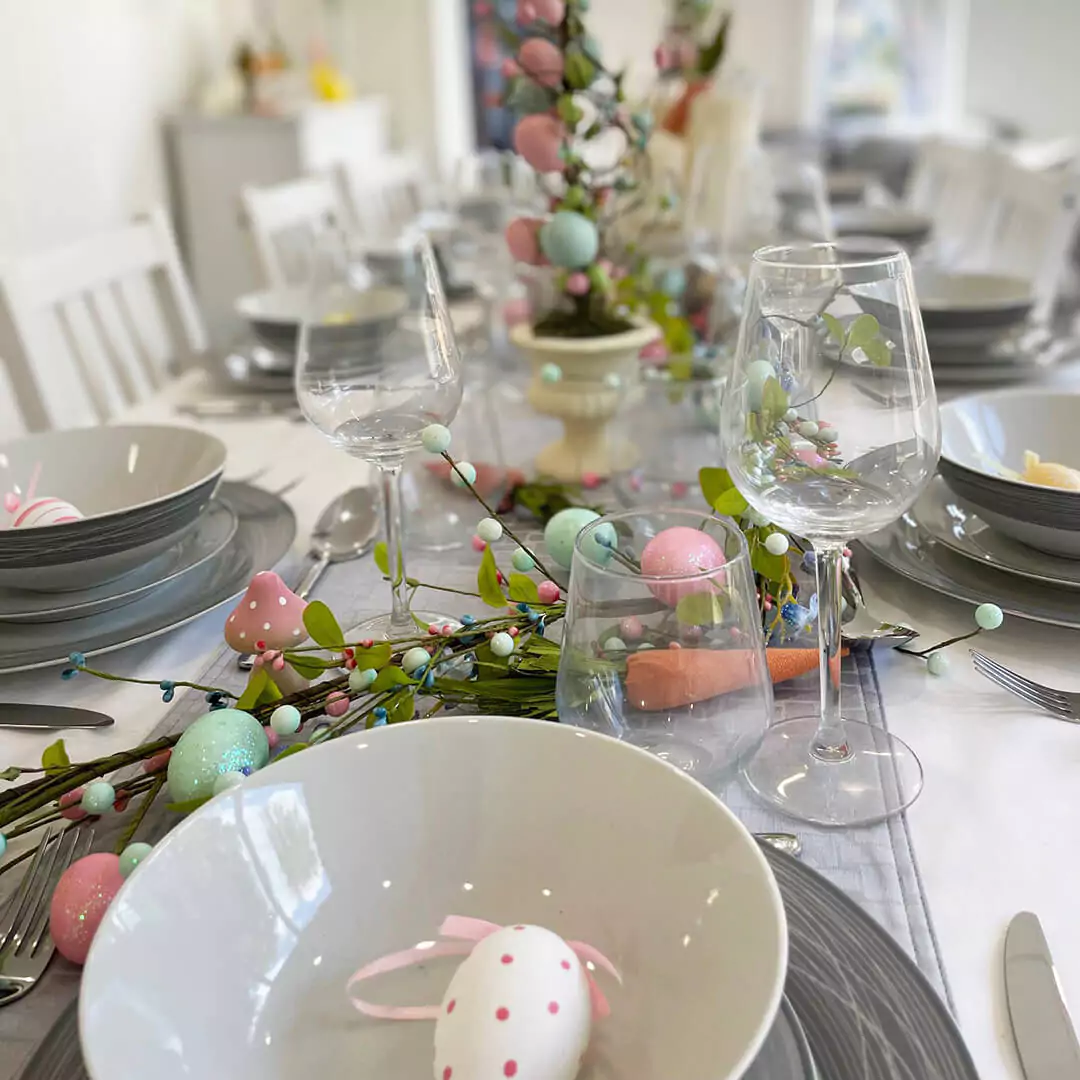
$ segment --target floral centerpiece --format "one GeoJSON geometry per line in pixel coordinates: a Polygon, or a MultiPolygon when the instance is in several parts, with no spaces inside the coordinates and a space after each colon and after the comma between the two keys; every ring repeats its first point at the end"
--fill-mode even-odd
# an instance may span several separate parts
{"type": "Polygon", "coordinates": [[[627,110],[621,76],[605,70],[595,39],[585,29],[586,0],[520,0],[517,11],[516,53],[506,100],[519,117],[514,134],[514,150],[539,173],[550,196],[550,214],[546,219],[521,217],[509,223],[506,238],[513,258],[529,267],[530,321],[514,327],[510,338],[529,358],[534,374],[528,397],[536,410],[563,420],[564,438],[543,450],[537,460],[538,471],[564,481],[574,481],[589,473],[604,476],[634,452],[629,445],[613,446],[604,429],[637,376],[637,359],[641,349],[660,336],[659,327],[623,306],[616,293],[621,251],[615,250],[610,227],[617,215],[625,213],[651,129],[651,117],[627,110]]]}

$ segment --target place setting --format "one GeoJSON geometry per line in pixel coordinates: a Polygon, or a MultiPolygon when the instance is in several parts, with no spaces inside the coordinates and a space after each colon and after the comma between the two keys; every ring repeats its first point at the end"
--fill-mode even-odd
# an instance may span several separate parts
{"type": "Polygon", "coordinates": [[[93,655],[129,646],[167,632],[204,614],[243,590],[253,571],[273,566],[291,547],[296,527],[292,511],[280,498],[249,483],[225,481],[226,449],[215,437],[183,427],[121,425],[31,436],[0,446],[0,485],[6,492],[0,542],[0,673],[60,665],[73,650],[93,655]]]}

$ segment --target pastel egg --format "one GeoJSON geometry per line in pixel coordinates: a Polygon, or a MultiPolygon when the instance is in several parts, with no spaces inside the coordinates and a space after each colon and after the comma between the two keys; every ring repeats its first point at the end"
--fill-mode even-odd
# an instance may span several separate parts
{"type": "Polygon", "coordinates": [[[531,265],[537,265],[543,261],[539,243],[539,232],[543,224],[542,219],[519,217],[510,222],[505,231],[505,239],[511,255],[516,261],[531,265]]]}
{"type": "MultiPolygon", "coordinates": [[[[588,508],[570,507],[558,512],[548,521],[544,531],[545,546],[554,561],[564,569],[570,570],[577,535],[588,525],[601,516],[588,508]]],[[[614,528],[610,523],[605,523],[592,533],[583,545],[584,552],[592,562],[602,565],[611,559],[609,547],[615,545],[617,538],[614,528]]]]}
{"type": "Polygon", "coordinates": [[[109,905],[125,881],[120,870],[120,860],[116,854],[98,853],[86,856],[72,864],[61,876],[53,893],[50,906],[50,932],[57,949],[66,959],[79,965],[85,962],[94,935],[109,905]]]}
{"type": "Polygon", "coordinates": [[[543,173],[564,171],[566,165],[560,154],[566,134],[565,127],[559,118],[546,114],[524,116],[515,127],[513,139],[515,150],[536,170],[543,173]]]}
{"type": "Polygon", "coordinates": [[[552,42],[544,38],[534,37],[525,40],[519,50],[517,58],[520,66],[525,73],[539,84],[551,88],[557,88],[563,80],[564,60],[561,50],[552,42]]]}
{"type": "Polygon", "coordinates": [[[444,996],[435,1029],[434,1077],[438,1080],[477,1077],[512,1078],[535,1080],[575,1080],[591,1034],[591,1006],[588,981],[583,965],[566,942],[546,928],[524,925],[505,928],[482,940],[456,971],[444,996]]]}
{"type": "Polygon", "coordinates": [[[719,569],[727,562],[724,553],[715,539],[703,531],[685,526],[676,526],[662,531],[652,538],[644,548],[641,557],[642,573],[650,577],[682,577],[688,579],[669,583],[649,582],[649,589],[656,598],[669,607],[676,607],[681,599],[694,593],[711,591],[725,583],[725,575],[719,569]],[[707,571],[719,571],[706,577],[690,577],[707,571]]]}
{"type": "Polygon", "coordinates": [[[211,796],[218,776],[222,773],[261,769],[269,760],[269,747],[262,725],[249,714],[235,709],[216,709],[195,720],[184,732],[173,749],[167,772],[169,792],[173,802],[182,803],[211,796]]]}
{"type": "Polygon", "coordinates": [[[68,502],[55,497],[39,497],[21,507],[12,523],[13,528],[30,528],[60,524],[81,520],[84,516],[78,509],[68,502]]]}
{"type": "Polygon", "coordinates": [[[581,214],[571,211],[559,211],[542,228],[539,235],[541,250],[553,265],[569,269],[579,269],[587,266],[596,258],[599,248],[599,235],[596,224],[581,214]]]}

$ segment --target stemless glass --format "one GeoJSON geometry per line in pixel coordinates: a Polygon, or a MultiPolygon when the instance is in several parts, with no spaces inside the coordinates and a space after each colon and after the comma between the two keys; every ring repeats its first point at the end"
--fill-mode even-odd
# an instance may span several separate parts
{"type": "Polygon", "coordinates": [[[772,695],[747,544],[733,521],[683,509],[617,512],[596,520],[579,533],[574,546],[556,693],[559,720],[606,733],[644,748],[712,787],[723,782],[754,752],[766,730],[772,710],[772,695]]]}
{"type": "Polygon", "coordinates": [[[721,409],[721,435],[729,475],[752,507],[778,526],[809,539],[816,555],[820,650],[820,717],[787,720],[772,726],[744,774],[754,791],[789,815],[826,826],[855,826],[883,820],[909,806],[922,788],[922,768],[911,749],[879,727],[843,720],[840,701],[841,583],[845,545],[851,538],[886,527],[912,505],[935,471],[940,445],[939,417],[925,338],[906,253],[874,239],[761,249],[754,255],[734,371],[721,409]]]}
{"type": "Polygon", "coordinates": [[[327,233],[316,249],[307,313],[300,332],[295,382],[299,402],[306,418],[344,452],[375,465],[380,470],[384,528],[392,577],[392,611],[356,627],[365,637],[413,637],[418,619],[426,623],[440,616],[409,611],[402,537],[401,472],[405,454],[421,447],[421,431],[431,423],[448,424],[456,415],[462,395],[461,365],[438,266],[429,240],[417,233],[400,246],[394,285],[381,285],[340,233],[327,233]]]}

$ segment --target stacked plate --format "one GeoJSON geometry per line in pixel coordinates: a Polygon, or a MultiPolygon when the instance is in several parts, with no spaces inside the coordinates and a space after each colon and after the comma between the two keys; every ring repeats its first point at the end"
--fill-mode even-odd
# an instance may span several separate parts
{"type": "Polygon", "coordinates": [[[153,636],[204,612],[242,590],[253,572],[273,565],[290,546],[295,526],[290,511],[280,500],[242,485],[221,485],[226,449],[216,437],[182,427],[116,426],[34,435],[0,447],[0,489],[9,493],[0,520],[0,673],[62,662],[71,651],[101,652],[153,636]]]}
{"type": "Polygon", "coordinates": [[[1029,481],[1055,479],[1080,484],[1080,477],[1068,472],[1080,464],[1080,396],[1029,389],[983,393],[955,400],[941,409],[943,434],[941,473],[908,514],[894,526],[862,542],[869,552],[897,571],[942,593],[977,604],[990,600],[1018,617],[1080,628],[1080,491],[1029,481]],[[1026,453],[1037,453],[1043,464],[1041,472],[1025,473],[1026,453]]]}
{"type": "Polygon", "coordinates": [[[936,382],[943,385],[994,384],[1025,379],[1054,362],[1055,351],[1046,330],[1030,325],[1034,300],[1031,283],[1023,279],[989,274],[948,273],[924,268],[917,273],[916,283],[920,306],[936,382]]]}

